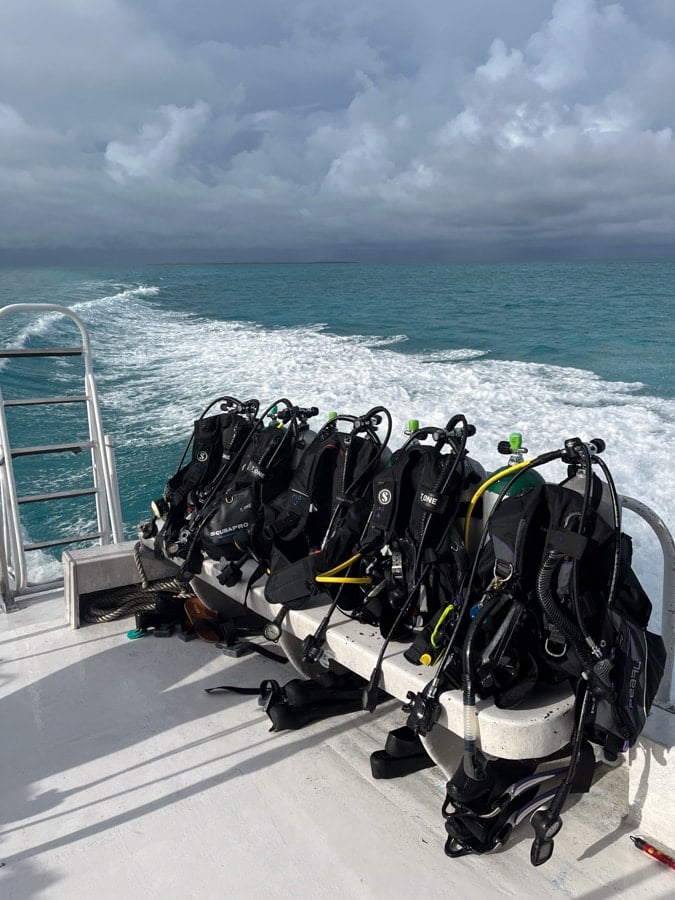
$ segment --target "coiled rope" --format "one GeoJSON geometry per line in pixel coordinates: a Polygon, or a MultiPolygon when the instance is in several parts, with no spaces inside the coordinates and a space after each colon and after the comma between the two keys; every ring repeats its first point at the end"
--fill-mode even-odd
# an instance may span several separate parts
{"type": "Polygon", "coordinates": [[[187,598],[193,596],[188,585],[175,578],[158,580],[149,582],[142,562],[140,540],[134,545],[133,555],[137,570],[140,576],[140,584],[137,584],[110,589],[90,603],[83,613],[82,619],[88,623],[99,623],[119,619],[139,612],[155,610],[158,598],[161,594],[177,598],[187,598]]]}

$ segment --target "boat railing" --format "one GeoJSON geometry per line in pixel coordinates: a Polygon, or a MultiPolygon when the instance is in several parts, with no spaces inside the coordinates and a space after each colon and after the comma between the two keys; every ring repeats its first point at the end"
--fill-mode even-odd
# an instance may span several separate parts
{"type": "Polygon", "coordinates": [[[624,495],[620,498],[622,507],[635,513],[649,525],[659,541],[663,555],[662,600],[661,607],[661,632],[667,651],[666,669],[654,702],[665,709],[672,709],[673,672],[675,665],[675,541],[660,516],[644,503],[633,498],[624,495]]]}
{"type": "Polygon", "coordinates": [[[81,543],[97,542],[101,545],[123,541],[123,528],[112,441],[103,432],[97,389],[92,366],[90,342],[86,327],[80,317],[67,307],[43,303],[10,304],[0,310],[0,317],[29,313],[62,315],[71,320],[79,330],[81,341],[77,346],[0,347],[0,360],[22,359],[27,361],[48,358],[81,357],[83,364],[83,392],[62,395],[16,396],[5,398],[0,388],[0,502],[2,509],[0,520],[0,607],[6,611],[16,606],[15,598],[21,595],[37,594],[61,585],[63,578],[30,579],[26,556],[27,552],[81,543]],[[63,490],[25,494],[18,494],[15,476],[14,460],[20,457],[36,457],[54,454],[79,454],[87,449],[90,453],[91,484],[63,490]],[[22,446],[11,446],[6,409],[44,407],[52,410],[65,404],[85,407],[88,436],[86,440],[47,442],[41,439],[50,433],[50,418],[46,414],[41,421],[36,443],[22,446]],[[66,534],[41,540],[26,540],[21,511],[26,504],[41,504],[87,496],[94,497],[96,528],[92,531],[70,531],[66,534]]]}

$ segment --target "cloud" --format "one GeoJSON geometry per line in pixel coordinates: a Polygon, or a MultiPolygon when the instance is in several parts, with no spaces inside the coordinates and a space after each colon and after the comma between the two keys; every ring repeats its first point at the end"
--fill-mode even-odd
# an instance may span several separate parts
{"type": "Polygon", "coordinates": [[[182,154],[186,150],[207,121],[210,113],[208,105],[202,101],[198,101],[192,108],[181,108],[171,105],[160,107],[151,121],[144,124],[136,138],[128,142],[120,141],[110,141],[107,145],[104,156],[111,175],[115,180],[123,180],[125,176],[160,178],[170,176],[182,154]]]}
{"type": "Polygon", "coordinates": [[[670,5],[653,0],[606,3],[601,0],[523,0],[515,5],[495,0],[430,0],[419,9],[402,0],[337,0],[329,6],[316,0],[290,0],[282,5],[260,0],[234,6],[203,0],[189,7],[152,0],[103,0],[95,8],[81,0],[4,0],[0,13],[0,247],[7,255],[116,247],[166,258],[166,253],[242,256],[343,256],[345,251],[374,255],[479,253],[492,254],[562,253],[610,246],[667,252],[675,236],[675,101],[669,87],[675,80],[675,18],[670,5]]]}

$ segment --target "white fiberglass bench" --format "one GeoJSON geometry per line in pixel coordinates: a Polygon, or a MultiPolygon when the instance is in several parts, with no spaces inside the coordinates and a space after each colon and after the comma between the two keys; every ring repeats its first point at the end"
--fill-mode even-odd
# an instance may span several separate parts
{"type": "MultiPolygon", "coordinates": [[[[555,689],[547,687],[536,692],[517,709],[501,710],[490,701],[478,701],[478,722],[481,748],[487,754],[506,759],[542,758],[559,750],[569,742],[573,726],[573,697],[566,685],[555,689]]],[[[79,626],[79,595],[100,588],[102,564],[116,564],[115,585],[129,584],[139,580],[133,561],[134,541],[111,547],[64,553],[68,618],[75,628],[79,626]]],[[[382,645],[382,638],[377,629],[355,621],[337,612],[326,631],[324,648],[327,658],[369,680],[382,645]]],[[[660,542],[664,557],[663,602],[661,613],[661,626],[668,653],[666,673],[655,702],[664,707],[668,705],[673,665],[673,636],[675,628],[675,599],[674,578],[675,546],[672,537],[659,517],[643,503],[622,496],[623,506],[634,511],[650,525],[660,542]]],[[[271,622],[282,607],[268,603],[264,595],[264,576],[247,592],[247,585],[256,565],[251,561],[243,567],[241,580],[235,586],[225,587],[218,581],[219,565],[207,559],[199,576],[191,581],[191,589],[208,605],[215,609],[228,598],[241,604],[271,622]]],[[[411,665],[404,657],[405,645],[392,643],[384,657],[379,686],[388,694],[406,703],[409,692],[419,693],[433,677],[433,668],[411,665]]],[[[301,645],[304,638],[315,633],[325,614],[325,603],[310,603],[302,609],[289,611],[283,620],[280,644],[297,670],[308,676],[307,668],[302,660],[301,645]]],[[[438,726],[432,730],[426,744],[431,755],[443,768],[448,731],[456,735],[463,734],[463,708],[461,691],[453,690],[440,695],[442,711],[438,726]]],[[[178,569],[172,562],[152,559],[151,540],[144,549],[151,568],[161,567],[164,576],[147,573],[152,577],[166,577],[178,569]]],[[[110,573],[104,580],[111,588],[110,573]]]]}
{"type": "MultiPolygon", "coordinates": [[[[488,701],[478,701],[478,718],[482,750],[488,754],[511,759],[543,757],[558,750],[569,741],[573,725],[573,697],[567,687],[537,695],[537,699],[516,710],[500,710],[488,701]]],[[[368,680],[382,645],[382,638],[377,628],[365,625],[336,612],[327,629],[324,649],[327,657],[368,680]]],[[[207,605],[215,606],[214,590],[240,602],[263,617],[272,620],[283,607],[268,603],[264,596],[264,578],[252,587],[246,596],[246,585],[256,565],[251,561],[243,567],[241,580],[235,586],[225,588],[218,581],[219,568],[210,560],[206,560],[201,575],[190,583],[192,588],[207,605]]],[[[433,677],[433,668],[409,664],[403,655],[407,645],[391,643],[383,661],[380,687],[388,694],[405,702],[409,692],[418,693],[433,677]]],[[[280,644],[298,670],[306,675],[300,652],[301,641],[316,631],[326,611],[325,603],[315,603],[298,610],[289,611],[283,621],[284,632],[280,644]]],[[[441,695],[442,712],[430,750],[433,757],[442,756],[442,732],[444,728],[458,735],[462,735],[462,691],[448,691],[441,695]]]]}

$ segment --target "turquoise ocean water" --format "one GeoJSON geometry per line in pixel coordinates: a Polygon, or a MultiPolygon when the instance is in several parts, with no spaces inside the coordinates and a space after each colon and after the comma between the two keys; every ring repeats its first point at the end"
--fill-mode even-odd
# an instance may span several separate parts
{"type": "MultiPolygon", "coordinates": [[[[129,538],[176,467],[194,419],[210,401],[221,394],[259,398],[264,405],[283,395],[299,404],[358,413],[380,402],[394,415],[396,445],[409,417],[441,426],[454,412],[464,412],[478,429],[469,450],[489,471],[504,462],[496,453],[496,442],[518,429],[533,454],[556,449],[568,436],[601,437],[607,442],[606,458],[621,492],[645,501],[675,530],[674,490],[675,400],[673,352],[675,300],[675,263],[588,263],[481,265],[358,265],[354,264],[167,266],[103,269],[0,268],[0,303],[45,302],[70,306],[84,319],[90,332],[105,428],[115,442],[125,524],[129,538]]],[[[37,394],[47,383],[52,394],[74,363],[51,360],[29,371],[19,362],[1,362],[0,383],[5,397],[37,394]]],[[[5,347],[72,342],[72,326],[37,317],[1,321],[5,347]]],[[[636,539],[636,568],[650,593],[660,595],[661,553],[648,532],[628,513],[624,525],[636,539]]],[[[31,539],[43,539],[74,518],[86,526],[91,513],[64,505],[48,516],[33,503],[26,520],[31,539]]],[[[43,409],[9,421],[13,442],[50,443],[62,425],[46,424],[43,409]]],[[[34,488],[46,489],[58,479],[51,460],[32,460],[16,473],[34,488]]],[[[41,554],[33,554],[35,567],[51,565],[41,554]]]]}

